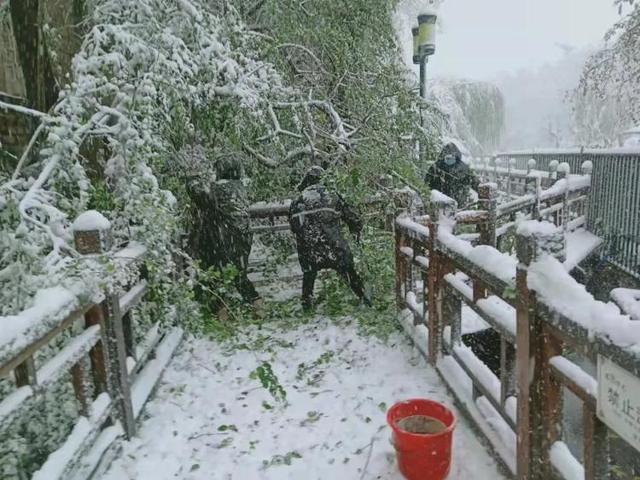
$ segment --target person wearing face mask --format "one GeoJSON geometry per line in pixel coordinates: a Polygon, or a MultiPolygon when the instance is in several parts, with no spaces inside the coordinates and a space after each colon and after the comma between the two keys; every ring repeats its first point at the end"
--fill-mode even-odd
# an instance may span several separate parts
{"type": "Polygon", "coordinates": [[[462,154],[458,147],[452,143],[445,145],[440,154],[436,163],[430,167],[425,177],[425,183],[433,190],[437,190],[454,199],[457,203],[459,208],[464,208],[470,200],[470,190],[472,189],[477,191],[479,183],[478,179],[468,165],[462,161],[462,154]]]}

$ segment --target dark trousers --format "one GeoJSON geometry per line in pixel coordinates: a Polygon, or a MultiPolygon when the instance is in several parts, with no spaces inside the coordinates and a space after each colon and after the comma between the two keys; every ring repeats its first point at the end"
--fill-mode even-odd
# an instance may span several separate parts
{"type": "MultiPolygon", "coordinates": [[[[362,279],[356,271],[353,262],[349,262],[346,266],[332,267],[346,282],[350,287],[356,296],[362,300],[367,305],[371,305],[370,299],[366,296],[362,279]]],[[[310,269],[303,271],[302,300],[303,308],[308,309],[313,306],[313,296],[315,281],[317,277],[318,269],[310,269]]]]}

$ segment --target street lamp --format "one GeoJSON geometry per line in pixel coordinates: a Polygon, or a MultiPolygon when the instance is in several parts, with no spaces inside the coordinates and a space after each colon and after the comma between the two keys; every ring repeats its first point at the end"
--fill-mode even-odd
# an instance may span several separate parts
{"type": "Polygon", "coordinates": [[[418,16],[418,27],[412,28],[413,40],[413,63],[420,65],[420,97],[426,99],[426,66],[428,62],[428,58],[435,53],[436,25],[437,15],[432,12],[427,12],[418,16]]]}

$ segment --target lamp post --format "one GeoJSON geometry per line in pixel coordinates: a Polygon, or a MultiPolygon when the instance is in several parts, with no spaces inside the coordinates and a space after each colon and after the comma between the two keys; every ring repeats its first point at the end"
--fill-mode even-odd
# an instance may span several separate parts
{"type": "MultiPolygon", "coordinates": [[[[437,15],[431,11],[427,11],[417,16],[419,26],[412,28],[413,42],[413,63],[419,65],[420,71],[420,81],[419,85],[420,97],[425,101],[427,92],[426,87],[426,70],[429,57],[435,53],[436,25],[437,15]]],[[[416,153],[419,160],[422,156],[422,150],[419,140],[416,143],[416,153]]],[[[420,123],[424,129],[424,116],[420,108],[420,123]]]]}
{"type": "Polygon", "coordinates": [[[419,65],[420,69],[420,97],[426,100],[426,69],[429,57],[435,53],[436,25],[437,15],[432,12],[427,12],[418,16],[418,27],[412,28],[413,40],[413,63],[419,65]]]}

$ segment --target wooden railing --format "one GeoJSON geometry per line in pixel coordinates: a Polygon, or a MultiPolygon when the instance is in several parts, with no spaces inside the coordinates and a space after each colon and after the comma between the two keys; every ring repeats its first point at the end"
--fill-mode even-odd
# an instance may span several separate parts
{"type": "MultiPolygon", "coordinates": [[[[182,338],[182,331],[178,327],[164,334],[157,322],[142,337],[142,341],[136,346],[131,310],[141,302],[147,290],[147,282],[140,278],[122,292],[103,292],[97,302],[80,303],[77,295],[65,294],[65,290],[56,291],[62,298],[50,296],[13,320],[24,324],[13,340],[0,346],[0,377],[14,376],[16,389],[0,403],[0,434],[32,408],[34,402],[70,372],[78,408],[79,417],[63,445],[51,454],[33,478],[38,480],[87,479],[98,466],[103,456],[120,437],[131,438],[136,432],[136,421],[162,372],[182,338]],[[34,359],[39,350],[64,333],[70,333],[75,329],[80,329],[55,356],[37,368],[34,359]]],[[[131,268],[143,260],[146,250],[144,246],[133,243],[109,255],[110,233],[108,229],[85,229],[82,225],[87,223],[81,216],[73,229],[77,253],[88,256],[103,256],[117,268],[131,268]]],[[[93,219],[98,212],[88,212],[93,219]]]]}
{"type": "MultiPolygon", "coordinates": [[[[461,238],[480,244],[496,246],[502,250],[505,235],[514,233],[517,223],[525,219],[547,220],[562,228],[567,233],[586,227],[589,195],[591,191],[591,164],[585,163],[582,168],[583,175],[571,175],[565,166],[550,176],[545,176],[534,170],[523,172],[522,177],[513,176],[513,172],[508,173],[507,180],[501,183],[483,183],[479,189],[478,210],[458,211],[455,216],[456,226],[477,225],[477,232],[464,234],[461,238]],[[519,178],[523,181],[521,189],[504,187],[514,178],[519,178]]],[[[495,180],[501,176],[498,172],[497,177],[489,175],[481,177],[486,180],[495,180]]],[[[575,267],[583,257],[572,258],[575,267]]]]}
{"type": "MultiPolygon", "coordinates": [[[[393,221],[400,212],[415,211],[422,208],[421,201],[416,193],[409,188],[399,189],[385,188],[364,202],[362,216],[367,221],[389,231],[393,230],[393,221]]],[[[258,202],[249,206],[248,213],[251,220],[251,232],[257,234],[271,232],[284,232],[289,231],[289,210],[291,203],[290,199],[273,202],[258,202]]]]}
{"type": "MultiPolygon", "coordinates": [[[[511,169],[526,170],[529,163],[535,162],[537,169],[546,170],[551,169],[560,162],[568,164],[573,172],[577,172],[584,162],[590,162],[593,166],[593,180],[591,200],[589,207],[589,230],[603,238],[604,244],[601,254],[604,258],[637,279],[640,279],[640,149],[622,149],[573,149],[526,151],[498,153],[495,158],[502,166],[511,165],[511,169]]],[[[489,163],[488,170],[494,168],[493,159],[473,162],[477,167],[489,163]]]]}
{"type": "Polygon", "coordinates": [[[258,233],[288,231],[290,229],[288,221],[289,212],[289,208],[291,204],[290,200],[270,203],[264,202],[253,203],[248,210],[249,215],[252,221],[251,229],[252,233],[258,233]]]}
{"type": "MultiPolygon", "coordinates": [[[[417,345],[441,374],[480,431],[484,433],[504,462],[519,479],[577,478],[604,479],[610,475],[609,430],[596,414],[599,405],[597,380],[577,364],[612,362],[640,382],[640,354],[634,342],[640,342],[640,325],[594,300],[566,271],[565,232],[561,227],[570,222],[565,215],[549,215],[561,228],[547,222],[522,221],[516,232],[516,258],[495,249],[496,228],[491,225],[492,211],[501,211],[489,201],[490,208],[472,215],[456,213],[454,201],[436,193],[432,198],[429,216],[413,219],[400,217],[396,223],[396,294],[403,324],[417,345]],[[462,340],[465,320],[471,316],[478,317],[498,334],[499,371],[490,370],[462,340]],[[573,456],[561,437],[562,423],[563,386],[580,398],[583,407],[582,462],[573,456]],[[475,245],[454,234],[457,221],[477,224],[480,232],[475,245]],[[599,318],[594,312],[606,313],[607,318],[599,318]]],[[[545,208],[555,212],[554,205],[568,208],[567,194],[559,197],[543,192],[538,199],[558,202],[538,209],[535,220],[540,219],[545,208]]],[[[620,456],[640,454],[624,442],[620,456]]],[[[587,194],[575,183],[569,194],[587,194]]],[[[495,187],[484,185],[485,196],[490,198],[495,187]]],[[[635,403],[640,416],[640,399],[628,400],[635,403]]]]}

